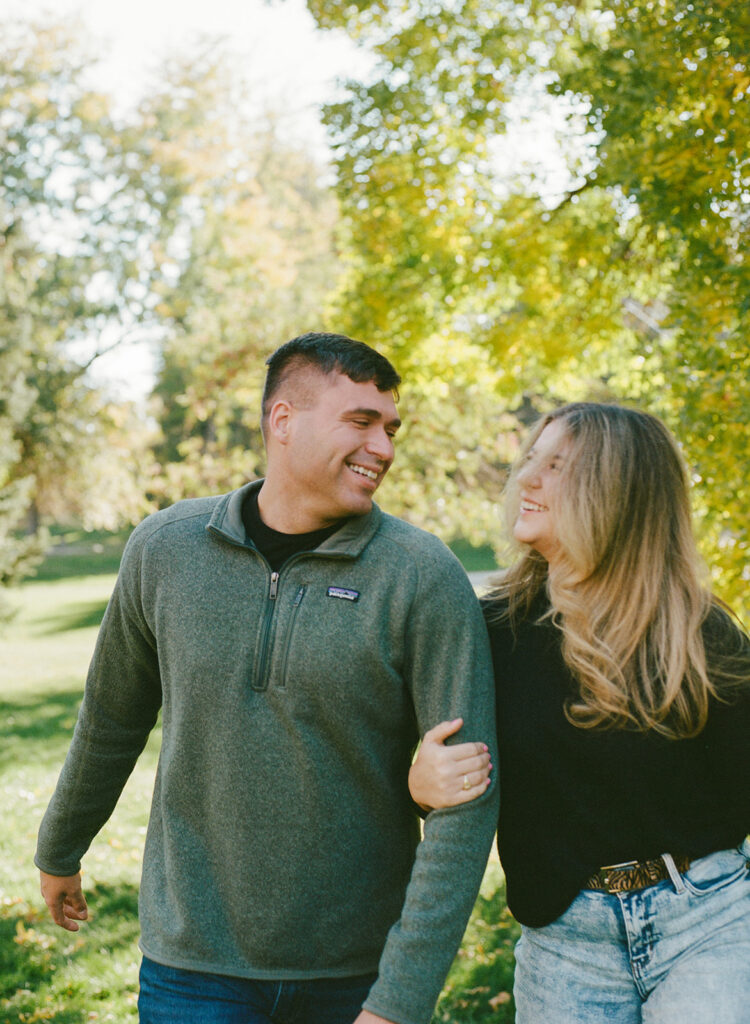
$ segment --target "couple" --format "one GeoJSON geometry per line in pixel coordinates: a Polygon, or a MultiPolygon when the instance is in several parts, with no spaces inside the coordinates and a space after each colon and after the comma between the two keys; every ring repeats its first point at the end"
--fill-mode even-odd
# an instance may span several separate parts
{"type": "Polygon", "coordinates": [[[110,815],[161,708],[163,738],[145,850],[140,902],[142,964],[139,1006],[141,1024],[427,1024],[474,901],[496,828],[511,909],[524,926],[517,954],[515,993],[518,1024],[745,1022],[750,991],[750,820],[746,765],[750,718],[747,639],[700,582],[690,522],[686,474],[673,438],[655,418],[613,405],[566,405],[536,425],[511,476],[507,508],[520,556],[480,607],[459,564],[438,540],[380,511],[371,499],[394,458],[399,375],[381,354],[342,335],[306,334],[283,345],[269,359],[261,419],[268,459],[267,477],[222,497],[183,501],[150,517],[132,533],[98,639],[71,748],[40,830],[36,859],[45,899],[57,924],[74,932],[88,915],[79,875],[81,858],[110,815]],[[421,843],[414,801],[428,811],[421,843]]]}

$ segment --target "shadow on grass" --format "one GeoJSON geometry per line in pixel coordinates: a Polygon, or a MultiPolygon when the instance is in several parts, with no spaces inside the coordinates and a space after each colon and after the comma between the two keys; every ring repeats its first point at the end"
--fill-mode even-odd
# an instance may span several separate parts
{"type": "MultiPolygon", "coordinates": [[[[124,1007],[127,999],[133,1000],[135,988],[123,979],[115,963],[124,956],[135,960],[138,933],[137,906],[137,886],[127,883],[115,885],[99,884],[87,893],[92,920],[77,933],[64,932],[53,924],[47,911],[22,903],[0,907],[0,1005],[3,1011],[2,1024],[19,1024],[23,1021],[43,1018],[29,1015],[44,1008],[44,1020],[62,1024],[78,1024],[92,1019],[92,1008],[109,1006],[124,1007]]],[[[125,1013],[108,1018],[120,1020],[125,1013]]]]}
{"type": "Polygon", "coordinates": [[[119,568],[122,552],[119,547],[116,551],[86,554],[50,554],[45,559],[26,580],[27,583],[42,582],[52,582],[62,579],[109,574],[116,574],[119,568]]]}
{"type": "Polygon", "coordinates": [[[71,738],[82,696],[81,688],[72,691],[58,692],[29,701],[21,702],[0,701],[0,771],[9,765],[16,767],[33,758],[36,763],[48,760],[52,762],[60,760],[60,749],[66,750],[71,738]]]}
{"type": "Polygon", "coordinates": [[[66,578],[117,573],[125,544],[131,530],[127,529],[114,533],[103,531],[62,530],[53,528],[52,533],[56,546],[50,549],[43,560],[27,578],[27,582],[50,582],[66,578]]]}
{"type": "Polygon", "coordinates": [[[79,629],[99,626],[107,606],[107,599],[87,602],[80,602],[67,605],[56,614],[38,620],[40,627],[37,631],[39,635],[49,635],[79,629]]]}
{"type": "Polygon", "coordinates": [[[515,1013],[512,990],[515,961],[513,950],[520,932],[520,927],[507,909],[504,883],[500,878],[492,891],[478,896],[464,940],[449,975],[433,1019],[433,1024],[507,1024],[513,1024],[515,1013]]]}

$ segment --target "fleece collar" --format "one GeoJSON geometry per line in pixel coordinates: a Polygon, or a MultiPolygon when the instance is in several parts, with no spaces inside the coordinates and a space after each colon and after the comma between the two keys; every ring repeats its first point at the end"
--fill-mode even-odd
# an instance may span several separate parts
{"type": "MultiPolygon", "coordinates": [[[[375,503],[366,515],[350,517],[340,528],[316,549],[316,553],[355,558],[359,556],[378,530],[383,513],[375,503]]],[[[252,547],[246,536],[242,515],[242,508],[245,496],[253,490],[259,490],[263,483],[262,479],[249,483],[221,497],[207,525],[207,530],[235,546],[252,547]]]]}

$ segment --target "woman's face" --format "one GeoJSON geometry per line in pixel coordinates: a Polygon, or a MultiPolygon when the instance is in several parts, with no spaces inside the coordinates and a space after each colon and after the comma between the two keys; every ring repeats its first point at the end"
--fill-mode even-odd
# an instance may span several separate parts
{"type": "Polygon", "coordinates": [[[552,565],[559,553],[559,543],[556,524],[559,516],[558,498],[561,478],[571,446],[562,421],[558,419],[547,424],[526,456],[526,460],[517,477],[520,497],[519,511],[512,531],[519,542],[530,545],[552,565]]]}

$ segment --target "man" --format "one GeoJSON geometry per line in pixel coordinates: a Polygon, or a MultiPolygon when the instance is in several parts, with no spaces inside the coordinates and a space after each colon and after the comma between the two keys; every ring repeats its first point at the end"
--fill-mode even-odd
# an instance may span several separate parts
{"type": "MultiPolygon", "coordinates": [[[[139,1006],[142,1024],[273,1024],[427,1023],[463,931],[481,879],[497,820],[496,786],[462,807],[428,814],[422,843],[406,777],[418,736],[440,721],[465,715],[464,735],[486,737],[494,717],[488,644],[477,603],[461,566],[438,539],[379,511],[372,498],[392,461],[399,422],[393,393],[401,381],[390,363],[368,346],[339,335],[309,334],[290,341],[269,358],[262,421],[268,459],[267,477],[221,497],[187,500],[149,517],[133,532],[99,636],[72,745],[41,828],[37,856],[44,896],[58,925],[73,931],[87,914],[79,875],[80,859],[111,812],[162,707],[163,740],[145,849],[140,901],[142,965],[139,1006]]],[[[467,797],[488,759],[481,747],[466,772],[467,797]]]]}

